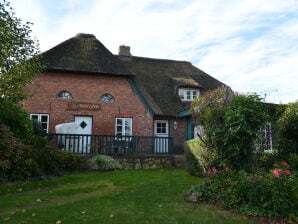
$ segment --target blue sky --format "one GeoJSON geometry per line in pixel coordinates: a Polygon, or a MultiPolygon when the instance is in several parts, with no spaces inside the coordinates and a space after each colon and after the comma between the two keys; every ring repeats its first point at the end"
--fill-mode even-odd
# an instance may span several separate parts
{"type": "Polygon", "coordinates": [[[32,27],[33,35],[39,40],[41,52],[47,50],[63,41],[72,37],[79,33],[92,33],[112,52],[116,54],[119,46],[123,44],[131,46],[132,55],[139,56],[190,61],[194,65],[230,86],[235,90],[243,93],[254,92],[265,98],[265,102],[284,103],[293,102],[298,99],[298,0],[173,0],[165,0],[161,1],[153,0],[50,0],[15,0],[10,2],[17,15],[24,21],[29,21],[35,23],[32,27]]]}

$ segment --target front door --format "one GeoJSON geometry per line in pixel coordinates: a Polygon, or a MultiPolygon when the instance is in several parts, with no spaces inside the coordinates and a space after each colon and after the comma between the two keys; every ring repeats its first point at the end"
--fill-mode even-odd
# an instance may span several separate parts
{"type": "Polygon", "coordinates": [[[79,139],[79,149],[78,147],[79,152],[84,153],[90,153],[91,136],[92,132],[92,117],[84,116],[75,116],[75,123],[78,123],[79,125],[80,126],[77,134],[83,135],[87,135],[85,136],[81,136],[79,139]]]}
{"type": "Polygon", "coordinates": [[[168,136],[169,138],[169,128],[168,121],[166,120],[155,120],[154,123],[154,134],[156,138],[155,137],[154,152],[157,153],[168,153],[169,141],[168,136]]]}

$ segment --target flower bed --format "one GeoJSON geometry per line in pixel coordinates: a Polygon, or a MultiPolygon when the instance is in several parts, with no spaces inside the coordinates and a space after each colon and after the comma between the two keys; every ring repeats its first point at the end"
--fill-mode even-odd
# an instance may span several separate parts
{"type": "Polygon", "coordinates": [[[227,167],[223,170],[218,171],[215,167],[207,173],[209,175],[204,183],[200,185],[192,186],[186,193],[186,199],[192,201],[204,201],[219,204],[226,208],[233,209],[243,214],[254,216],[260,216],[274,218],[284,218],[288,220],[294,220],[298,221],[298,179],[296,175],[292,174],[287,163],[284,162],[268,173],[260,173],[250,174],[244,171],[232,171],[227,167]]]}

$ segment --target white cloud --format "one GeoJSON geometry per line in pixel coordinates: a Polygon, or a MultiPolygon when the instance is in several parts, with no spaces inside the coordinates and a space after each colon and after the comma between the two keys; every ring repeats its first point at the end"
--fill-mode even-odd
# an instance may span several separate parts
{"type": "Polygon", "coordinates": [[[165,58],[190,61],[196,66],[229,85],[236,90],[255,92],[262,94],[268,94],[266,100],[277,103],[281,101],[284,103],[293,101],[298,98],[295,89],[298,83],[298,78],[296,74],[298,70],[298,48],[298,1],[294,0],[229,0],[225,1],[219,0],[206,1],[202,0],[167,0],[163,1],[149,0],[98,0],[83,1],[79,0],[54,0],[50,1],[36,0],[15,0],[12,4],[18,16],[35,24],[33,28],[34,34],[40,41],[42,51],[48,49],[80,32],[93,33],[108,49],[114,53],[120,44],[130,45],[134,55],[161,58],[165,58]]]}

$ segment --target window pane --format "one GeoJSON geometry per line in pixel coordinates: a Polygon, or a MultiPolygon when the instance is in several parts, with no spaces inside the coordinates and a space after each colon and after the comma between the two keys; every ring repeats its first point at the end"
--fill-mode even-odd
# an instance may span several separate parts
{"type": "Polygon", "coordinates": [[[47,122],[48,120],[48,116],[46,115],[41,115],[41,122],[47,122]]]}
{"type": "Polygon", "coordinates": [[[114,102],[115,100],[115,98],[110,94],[105,94],[101,96],[100,100],[104,102],[114,102]]]}
{"type": "Polygon", "coordinates": [[[117,125],[121,125],[122,127],[122,119],[117,119],[117,125]]]}
{"type": "Polygon", "coordinates": [[[187,100],[191,100],[191,91],[188,90],[186,93],[187,93],[187,100]]]}
{"type": "Polygon", "coordinates": [[[66,91],[60,91],[56,96],[57,99],[72,99],[72,96],[70,92],[66,91]]]}
{"type": "Polygon", "coordinates": [[[31,115],[31,119],[37,121],[38,121],[38,115],[31,115]]]}
{"type": "Polygon", "coordinates": [[[125,135],[131,135],[131,130],[130,126],[126,126],[125,131],[125,135]]]}
{"type": "Polygon", "coordinates": [[[122,126],[117,126],[117,133],[122,133],[122,126]]]}
{"type": "Polygon", "coordinates": [[[46,131],[47,131],[47,123],[41,123],[42,129],[46,131]]]}

